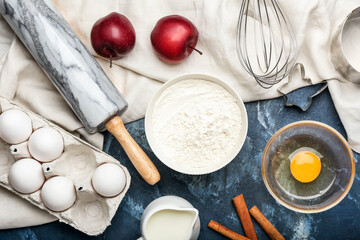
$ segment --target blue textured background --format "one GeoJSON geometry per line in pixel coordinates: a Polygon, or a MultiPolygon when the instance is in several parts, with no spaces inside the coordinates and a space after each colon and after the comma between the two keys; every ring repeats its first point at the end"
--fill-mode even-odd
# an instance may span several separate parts
{"type": "MultiPolygon", "coordinates": [[[[200,239],[227,239],[207,227],[208,222],[212,219],[243,235],[244,233],[231,199],[242,192],[249,208],[256,205],[287,239],[360,239],[360,207],[359,166],[351,192],[339,205],[325,212],[317,214],[302,214],[293,212],[277,204],[267,191],[261,177],[261,160],[262,152],[267,142],[274,133],[283,126],[298,120],[315,120],[323,122],[333,127],[345,136],[345,132],[333,105],[328,90],[325,91],[313,99],[313,103],[305,113],[296,107],[285,107],[283,98],[247,103],[246,107],[248,112],[249,128],[247,139],[240,153],[228,166],[214,173],[202,176],[191,176],[178,173],[168,168],[159,161],[152,152],[146,140],[144,129],[144,121],[140,120],[126,125],[127,129],[154,162],[161,174],[162,180],[155,186],[150,186],[143,181],[137,173],[117,141],[109,134],[105,132],[105,140],[104,151],[112,155],[128,168],[132,176],[132,183],[129,191],[125,197],[112,221],[112,225],[101,235],[96,237],[90,237],[65,224],[57,222],[40,226],[0,231],[0,239],[121,239],[130,240],[137,239],[140,235],[139,227],[141,215],[146,206],[154,199],[164,195],[177,195],[183,197],[189,201],[200,211],[201,227],[200,239]]],[[[300,90],[294,97],[312,95],[316,86],[300,90]]],[[[260,239],[270,239],[255,222],[255,228],[260,239]]],[[[355,153],[357,163],[359,155],[355,153]]]]}

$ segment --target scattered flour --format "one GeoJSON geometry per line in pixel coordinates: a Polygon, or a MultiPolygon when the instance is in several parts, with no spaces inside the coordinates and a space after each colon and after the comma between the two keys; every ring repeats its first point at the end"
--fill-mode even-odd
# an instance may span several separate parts
{"type": "Polygon", "coordinates": [[[233,148],[240,137],[241,123],[241,112],[236,100],[228,91],[218,84],[205,80],[194,79],[194,80],[189,79],[174,84],[169,87],[161,94],[154,107],[152,121],[155,137],[160,145],[161,150],[169,160],[186,167],[197,168],[204,168],[222,161],[225,157],[233,148]]]}

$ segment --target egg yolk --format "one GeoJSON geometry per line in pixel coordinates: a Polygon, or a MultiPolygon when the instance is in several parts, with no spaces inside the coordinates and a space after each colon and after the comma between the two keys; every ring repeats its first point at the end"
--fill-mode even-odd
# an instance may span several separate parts
{"type": "Polygon", "coordinates": [[[321,162],[319,157],[315,154],[311,152],[307,151],[303,151],[296,153],[291,160],[290,169],[291,169],[291,173],[295,179],[301,182],[306,183],[310,182],[316,179],[320,173],[321,169],[321,162]]]}

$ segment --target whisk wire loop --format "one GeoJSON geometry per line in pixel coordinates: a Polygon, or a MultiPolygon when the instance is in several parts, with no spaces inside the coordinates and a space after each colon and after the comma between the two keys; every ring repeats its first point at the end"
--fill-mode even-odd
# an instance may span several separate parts
{"type": "Polygon", "coordinates": [[[282,11],[279,4],[276,0],[244,0],[241,5],[238,21],[237,38],[236,44],[238,57],[243,68],[256,79],[260,86],[264,88],[268,88],[278,83],[289,74],[295,65],[297,54],[297,43],[291,25],[286,16],[282,11]]]}

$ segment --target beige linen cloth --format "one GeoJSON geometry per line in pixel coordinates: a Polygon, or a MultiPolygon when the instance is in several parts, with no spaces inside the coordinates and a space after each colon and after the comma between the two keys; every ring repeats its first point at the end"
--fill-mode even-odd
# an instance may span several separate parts
{"type": "MultiPolygon", "coordinates": [[[[241,0],[173,0],[169,1],[159,0],[109,0],[105,1],[87,0],[54,0],[55,4],[91,52],[96,55],[91,47],[89,37],[92,26],[97,19],[114,11],[126,15],[133,24],[136,32],[136,46],[129,56],[114,62],[113,68],[109,69],[109,63],[105,60],[97,58],[100,63],[116,86],[123,94],[129,103],[129,108],[124,115],[125,123],[144,117],[147,105],[152,96],[163,83],[179,75],[191,73],[203,73],[213,75],[225,81],[233,87],[245,102],[276,97],[300,87],[328,80],[330,91],[336,107],[348,134],[348,139],[355,150],[360,152],[360,124],[356,124],[360,118],[360,102],[357,98],[360,94],[360,86],[345,81],[335,70],[330,59],[330,45],[336,31],[350,12],[360,5],[360,0],[319,0],[279,0],[284,12],[288,15],[293,26],[299,47],[298,64],[290,81],[286,79],[269,90],[262,89],[242,68],[237,57],[235,40],[237,21],[241,0]],[[150,41],[150,33],[156,23],[161,17],[172,14],[181,15],[191,20],[199,30],[199,39],[197,47],[205,54],[201,56],[194,52],[185,62],[175,65],[169,65],[159,60],[153,52],[150,41]]],[[[52,121],[69,131],[80,135],[98,147],[102,146],[102,134],[89,135],[24,47],[4,21],[0,18],[0,96],[10,99],[52,121]]],[[[9,228],[35,225],[53,221],[51,216],[3,189],[0,189],[0,228],[9,228]]]]}

